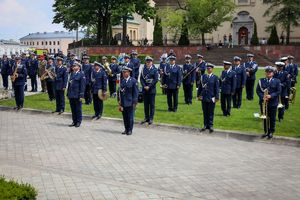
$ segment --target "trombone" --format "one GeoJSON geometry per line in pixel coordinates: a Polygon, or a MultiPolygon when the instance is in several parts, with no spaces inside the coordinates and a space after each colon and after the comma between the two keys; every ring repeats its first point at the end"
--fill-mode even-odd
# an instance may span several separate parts
{"type": "Polygon", "coordinates": [[[265,89],[264,92],[262,107],[262,116],[261,114],[260,118],[263,119],[263,124],[265,133],[267,133],[270,127],[270,120],[268,114],[268,101],[267,96],[269,93],[268,89],[265,89]]]}
{"type": "Polygon", "coordinates": [[[281,95],[279,95],[279,103],[277,107],[279,109],[284,108],[284,105],[282,103],[281,95]]]}

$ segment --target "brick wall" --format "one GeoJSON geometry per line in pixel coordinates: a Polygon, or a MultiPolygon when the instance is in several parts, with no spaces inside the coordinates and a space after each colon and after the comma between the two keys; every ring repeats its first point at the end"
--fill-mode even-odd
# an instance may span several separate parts
{"type": "Polygon", "coordinates": [[[196,55],[197,54],[207,50],[205,49],[207,48],[200,46],[183,46],[179,47],[179,46],[157,47],[152,46],[140,47],[129,47],[103,46],[94,46],[90,47],[81,47],[73,49],[70,50],[78,55],[81,55],[82,50],[86,50],[89,55],[119,55],[119,53],[126,53],[130,54],[132,50],[136,50],[139,54],[145,54],[153,56],[155,60],[155,61],[159,61],[160,57],[163,53],[168,53],[172,48],[176,54],[177,58],[180,62],[184,60],[184,55],[189,54],[195,57],[196,55]]]}

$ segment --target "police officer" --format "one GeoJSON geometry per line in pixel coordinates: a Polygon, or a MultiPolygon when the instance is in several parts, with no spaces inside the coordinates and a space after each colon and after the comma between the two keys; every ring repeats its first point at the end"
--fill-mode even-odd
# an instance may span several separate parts
{"type": "Polygon", "coordinates": [[[193,86],[195,79],[196,74],[195,69],[196,69],[192,63],[191,62],[192,57],[189,55],[185,55],[185,61],[186,61],[184,65],[183,66],[183,81],[182,79],[184,93],[185,103],[189,105],[192,104],[193,94],[193,86]]]}
{"type": "Polygon", "coordinates": [[[138,85],[136,79],[130,76],[130,71],[131,73],[132,69],[126,66],[122,69],[123,78],[121,81],[118,98],[119,105],[119,109],[122,113],[125,129],[123,133],[122,131],[122,134],[131,135],[132,133],[134,121],[134,110],[138,102],[138,85]]]}
{"type": "Polygon", "coordinates": [[[130,64],[131,63],[133,65],[134,77],[137,81],[138,80],[139,74],[139,70],[141,62],[139,58],[137,57],[138,55],[137,51],[133,50],[131,54],[130,64]]]}
{"type": "Polygon", "coordinates": [[[1,68],[0,69],[2,77],[3,82],[3,86],[6,91],[8,88],[8,78],[11,73],[11,70],[10,63],[6,54],[5,55],[4,53],[3,58],[0,62],[1,62],[0,64],[1,68]]]}
{"type": "Polygon", "coordinates": [[[35,54],[34,53],[30,53],[30,58],[27,60],[26,65],[28,74],[31,80],[31,92],[37,92],[37,81],[38,65],[38,61],[35,57],[35,54]]]}
{"type": "Polygon", "coordinates": [[[288,58],[289,65],[290,65],[293,70],[293,78],[291,80],[291,87],[295,87],[295,86],[297,82],[298,71],[298,67],[296,63],[294,63],[294,56],[289,55],[288,58]]]}
{"type": "Polygon", "coordinates": [[[246,98],[249,100],[253,100],[254,86],[256,78],[256,73],[258,69],[258,65],[257,64],[254,60],[254,55],[252,54],[247,54],[248,60],[248,61],[244,63],[244,66],[246,70],[247,79],[246,80],[246,98]]]}
{"type": "Polygon", "coordinates": [[[204,123],[204,127],[200,130],[202,131],[206,131],[204,130],[209,129],[210,134],[214,131],[213,129],[214,111],[216,102],[219,100],[219,79],[215,74],[214,76],[213,71],[214,65],[210,63],[207,63],[206,67],[207,71],[207,74],[203,74],[201,77],[200,81],[200,85],[198,89],[197,94],[198,100],[202,101],[202,107],[204,123]]]}
{"type": "MultiPolygon", "coordinates": [[[[27,61],[28,59],[26,53],[23,52],[21,55],[21,64],[26,67],[27,65],[27,61]]],[[[25,82],[24,91],[27,91],[27,78],[26,76],[25,82]]]]}
{"type": "Polygon", "coordinates": [[[70,127],[74,126],[76,127],[80,127],[82,120],[82,102],[84,98],[85,85],[85,77],[84,72],[80,71],[80,69],[82,65],[78,62],[74,62],[72,67],[72,71],[69,80],[67,95],[69,99],[72,114],[72,118],[73,122],[68,126],[70,127]]]}
{"type": "Polygon", "coordinates": [[[155,104],[156,88],[156,84],[158,80],[158,71],[156,67],[155,67],[153,63],[153,58],[149,57],[148,55],[145,59],[146,63],[143,68],[141,72],[140,81],[142,86],[142,90],[144,102],[144,120],[140,123],[143,124],[147,122],[150,126],[153,122],[154,115],[155,109],[155,104]]]}
{"type": "Polygon", "coordinates": [[[291,80],[291,87],[295,87],[295,86],[297,82],[298,71],[298,67],[297,64],[294,63],[294,56],[289,55],[288,58],[289,64],[293,70],[293,76],[291,80]]]}
{"type": "Polygon", "coordinates": [[[197,67],[196,72],[196,87],[198,88],[200,84],[200,80],[202,75],[205,73],[206,67],[206,62],[203,60],[204,56],[200,54],[197,54],[198,61],[195,64],[196,69],[197,67]]]}
{"type": "Polygon", "coordinates": [[[270,66],[265,67],[266,77],[260,79],[256,89],[256,92],[259,97],[259,102],[261,109],[262,112],[263,110],[263,102],[265,99],[268,103],[267,104],[267,113],[266,113],[269,119],[269,124],[266,119],[265,121],[264,126],[264,132],[265,132],[262,136],[263,138],[268,137],[269,139],[272,138],[275,131],[276,115],[278,103],[278,98],[281,93],[281,91],[280,80],[273,78],[274,74],[274,68],[270,66]],[[268,95],[264,95],[266,88],[268,92],[268,95]]]}
{"type": "Polygon", "coordinates": [[[117,62],[117,58],[114,56],[112,56],[111,59],[110,70],[111,68],[111,74],[112,75],[108,76],[109,88],[110,93],[110,97],[116,97],[116,87],[117,75],[120,74],[119,66],[117,62]]]}
{"type": "Polygon", "coordinates": [[[65,100],[64,93],[67,86],[68,78],[68,74],[67,69],[64,65],[63,67],[63,59],[62,57],[58,57],[56,58],[57,62],[57,65],[55,69],[56,74],[55,81],[55,92],[56,104],[56,108],[55,112],[59,112],[57,113],[60,114],[64,112],[65,108],[65,100]]]}
{"type": "Polygon", "coordinates": [[[234,59],[234,66],[233,64],[232,69],[236,74],[236,88],[234,93],[232,97],[233,101],[233,108],[240,108],[242,103],[242,93],[243,89],[245,86],[247,77],[245,68],[242,64],[241,66],[241,58],[237,56],[235,56],[234,59]]]}
{"type": "Polygon", "coordinates": [[[14,68],[12,73],[11,74],[13,79],[14,74],[15,76],[15,80],[13,81],[13,85],[15,97],[16,105],[15,109],[19,110],[23,108],[24,102],[24,91],[25,81],[27,77],[27,70],[25,65],[21,64],[21,59],[20,57],[16,57],[16,63],[15,68],[14,68]],[[16,74],[13,73],[16,72],[16,74]]]}
{"type": "Polygon", "coordinates": [[[55,77],[55,70],[54,59],[53,57],[49,57],[48,59],[48,63],[46,69],[48,71],[48,75],[50,72],[52,75],[51,77],[47,75],[46,81],[48,96],[50,101],[56,100],[55,99],[55,89],[54,85],[55,77]]]}
{"type": "Polygon", "coordinates": [[[277,69],[274,74],[274,78],[278,78],[276,79],[280,80],[281,92],[279,96],[279,99],[280,103],[278,106],[278,115],[279,123],[282,119],[283,120],[285,109],[284,105],[283,104],[288,98],[288,96],[287,89],[290,84],[290,81],[288,77],[288,73],[285,71],[283,69],[285,65],[285,63],[281,62],[275,62],[277,69]]]}
{"type": "Polygon", "coordinates": [[[176,57],[174,56],[169,56],[169,64],[165,66],[163,81],[163,87],[167,88],[166,89],[167,94],[168,110],[170,112],[177,112],[178,104],[178,95],[179,89],[181,85],[182,79],[182,71],[180,67],[175,63],[176,61],[176,57]]]}
{"type": "Polygon", "coordinates": [[[159,67],[159,75],[161,76],[159,76],[161,84],[160,86],[162,89],[162,94],[166,95],[166,90],[163,86],[162,82],[164,74],[164,70],[167,64],[167,55],[166,53],[162,55],[160,59],[161,61],[159,67]]]}
{"type": "Polygon", "coordinates": [[[220,78],[221,94],[221,107],[223,114],[223,116],[230,116],[231,106],[231,98],[235,91],[236,85],[236,74],[231,68],[232,63],[227,61],[223,61],[224,66],[224,70],[223,70],[220,78]]]}
{"type": "Polygon", "coordinates": [[[103,111],[103,101],[99,98],[98,93],[99,90],[101,89],[103,93],[106,93],[107,89],[107,75],[102,66],[99,62],[94,62],[94,68],[92,71],[91,79],[92,85],[93,102],[95,114],[92,118],[97,120],[101,118],[103,111]]]}
{"type": "Polygon", "coordinates": [[[84,93],[85,104],[88,105],[92,103],[91,86],[92,82],[91,84],[92,65],[89,62],[89,56],[85,55],[83,57],[82,72],[84,72],[86,80],[85,92],[84,93]]]}
{"type": "Polygon", "coordinates": [[[72,72],[72,68],[73,64],[76,60],[75,61],[76,57],[74,53],[70,53],[70,56],[67,60],[67,67],[68,73],[71,73],[72,72]]]}

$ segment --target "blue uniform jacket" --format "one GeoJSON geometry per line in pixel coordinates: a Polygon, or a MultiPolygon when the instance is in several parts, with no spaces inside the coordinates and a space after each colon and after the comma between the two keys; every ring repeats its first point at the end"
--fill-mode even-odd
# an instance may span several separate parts
{"type": "Polygon", "coordinates": [[[170,64],[167,64],[165,67],[164,71],[163,82],[162,84],[165,85],[165,84],[167,85],[167,89],[177,89],[177,85],[178,86],[180,87],[182,80],[182,72],[181,68],[177,65],[175,64],[172,68],[170,64]]]}
{"type": "Polygon", "coordinates": [[[142,91],[143,93],[152,94],[156,94],[156,84],[158,80],[158,71],[156,67],[154,65],[152,66],[148,69],[146,65],[145,64],[141,72],[140,80],[142,87],[142,91]],[[149,87],[149,90],[147,91],[143,88],[147,86],[149,87]]]}
{"type": "Polygon", "coordinates": [[[273,78],[268,82],[268,79],[266,78],[261,78],[259,81],[259,82],[256,89],[257,94],[259,97],[259,101],[260,105],[263,101],[264,91],[266,89],[268,90],[268,94],[271,95],[271,99],[268,101],[268,105],[271,106],[278,106],[278,98],[281,93],[281,91],[280,80],[273,78]]]}
{"type": "Polygon", "coordinates": [[[236,72],[236,88],[241,88],[245,86],[247,77],[245,67],[241,65],[237,66],[233,66],[232,69],[232,70],[236,72]]]}
{"type": "Polygon", "coordinates": [[[220,79],[221,93],[226,94],[233,94],[235,92],[236,86],[236,73],[234,71],[230,70],[227,71],[223,70],[220,79]]]}
{"type": "Polygon", "coordinates": [[[107,91],[107,77],[106,72],[102,69],[101,68],[98,72],[95,70],[92,71],[91,80],[92,78],[92,92],[93,94],[97,94],[99,89],[102,89],[103,91],[107,91]]]}
{"type": "Polygon", "coordinates": [[[83,72],[79,71],[76,73],[77,72],[72,72],[69,79],[69,82],[67,94],[68,98],[82,98],[84,97],[85,85],[86,87],[85,81],[85,77],[83,72]]]}
{"type": "Polygon", "coordinates": [[[58,90],[62,90],[67,87],[68,77],[67,68],[63,66],[59,67],[56,67],[55,70],[56,74],[55,83],[55,89],[58,90]]]}
{"type": "Polygon", "coordinates": [[[138,58],[132,58],[130,61],[130,62],[133,66],[133,70],[136,77],[139,75],[140,61],[138,58]]]}
{"type": "Polygon", "coordinates": [[[246,72],[249,72],[249,76],[247,76],[247,80],[255,80],[256,78],[256,73],[258,69],[258,66],[256,62],[254,61],[250,62],[248,62],[244,63],[244,65],[246,72]]]}
{"type": "Polygon", "coordinates": [[[183,84],[193,84],[195,80],[196,76],[196,71],[195,69],[194,71],[195,67],[194,65],[185,63],[183,66],[183,77],[187,76],[186,75],[188,76],[186,78],[182,80],[183,84]],[[193,72],[190,71],[194,70],[193,71],[193,72]],[[189,72],[189,75],[187,75],[188,74],[189,72]]]}
{"type": "Polygon", "coordinates": [[[288,77],[288,73],[286,71],[282,71],[278,72],[278,71],[274,73],[274,78],[278,78],[276,79],[280,80],[281,92],[281,97],[284,97],[288,95],[288,93],[287,88],[290,87],[290,79],[288,77]]]}
{"type": "Polygon", "coordinates": [[[293,79],[294,79],[295,73],[294,74],[294,69],[293,65],[288,64],[288,65],[284,67],[284,72],[285,70],[288,74],[288,78],[293,79]]]}
{"type": "Polygon", "coordinates": [[[110,76],[108,77],[109,81],[116,81],[117,79],[117,74],[121,73],[120,72],[120,69],[118,64],[116,63],[111,63],[110,66],[110,68],[112,72],[112,76],[110,76]]]}
{"type": "Polygon", "coordinates": [[[29,76],[33,76],[37,75],[38,69],[38,60],[36,59],[29,58],[26,63],[26,65],[28,73],[29,76]]]}
{"type": "Polygon", "coordinates": [[[83,64],[82,67],[82,71],[84,72],[86,80],[86,85],[91,84],[91,79],[92,69],[92,65],[90,64],[83,64]]]}
{"type": "Polygon", "coordinates": [[[197,62],[195,63],[195,67],[199,68],[199,70],[202,70],[200,71],[205,70],[206,70],[206,62],[204,61],[200,62],[202,63],[197,62]]]}
{"type": "Polygon", "coordinates": [[[219,79],[216,75],[212,74],[209,78],[209,74],[205,74],[201,76],[201,83],[199,88],[198,89],[197,94],[198,98],[200,96],[202,97],[202,101],[207,102],[213,102],[212,100],[213,98],[218,99],[219,99],[219,79]]]}
{"type": "Polygon", "coordinates": [[[15,85],[25,85],[26,80],[27,76],[27,70],[25,66],[26,65],[22,65],[22,64],[18,66],[17,71],[18,77],[15,79],[14,84],[15,85]]]}
{"type": "Polygon", "coordinates": [[[124,63],[123,67],[124,66],[126,66],[131,69],[132,69],[131,73],[130,74],[131,77],[135,77],[135,72],[133,64],[130,62],[128,63],[124,63]]]}
{"type": "Polygon", "coordinates": [[[11,73],[11,69],[9,60],[2,60],[0,64],[1,68],[1,74],[6,75],[10,75],[11,73]]]}
{"type": "Polygon", "coordinates": [[[122,107],[130,107],[137,103],[138,101],[138,87],[136,79],[130,77],[128,81],[126,83],[126,79],[122,79],[121,81],[120,88],[120,94],[118,97],[122,107]]]}

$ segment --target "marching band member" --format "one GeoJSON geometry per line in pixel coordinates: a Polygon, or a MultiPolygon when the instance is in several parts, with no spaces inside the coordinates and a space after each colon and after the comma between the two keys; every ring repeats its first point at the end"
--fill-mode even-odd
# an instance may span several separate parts
{"type": "Polygon", "coordinates": [[[236,73],[232,70],[230,69],[232,64],[231,62],[223,61],[224,66],[224,70],[223,70],[220,78],[221,96],[221,108],[223,112],[223,116],[230,116],[231,106],[231,99],[233,94],[234,94],[236,86],[236,73]]]}
{"type": "Polygon", "coordinates": [[[298,71],[298,67],[297,64],[294,63],[294,56],[289,55],[288,58],[289,63],[291,66],[293,70],[293,76],[291,80],[291,87],[295,87],[295,86],[297,82],[298,71]]]}
{"type": "Polygon", "coordinates": [[[123,78],[121,81],[118,97],[119,107],[119,109],[122,113],[125,129],[123,133],[122,131],[122,134],[131,135],[132,133],[134,121],[134,109],[135,109],[138,102],[138,84],[135,78],[134,78],[130,76],[130,72],[133,70],[125,65],[122,70],[123,78]]]}
{"type": "Polygon", "coordinates": [[[15,109],[19,110],[23,108],[24,102],[24,93],[25,81],[27,77],[27,70],[25,65],[21,64],[21,59],[20,57],[16,57],[16,64],[11,74],[11,78],[13,85],[15,96],[16,107],[13,109],[15,109]]]}
{"type": "Polygon", "coordinates": [[[275,131],[276,115],[278,103],[278,97],[280,96],[281,92],[280,80],[273,78],[274,74],[274,70],[272,66],[267,66],[265,69],[265,78],[261,78],[258,83],[257,85],[256,92],[259,97],[259,102],[261,110],[261,114],[262,113],[264,112],[263,107],[264,99],[267,103],[266,107],[267,111],[267,114],[266,112],[267,117],[266,120],[270,122],[264,123],[264,132],[265,132],[262,136],[262,138],[268,137],[269,139],[272,138],[275,131]],[[265,95],[266,93],[265,93],[267,89],[267,95],[265,95]]]}
{"type": "Polygon", "coordinates": [[[4,53],[3,58],[0,62],[0,70],[2,77],[3,84],[4,90],[8,90],[8,80],[10,73],[11,75],[11,70],[10,63],[6,54],[5,55],[4,53]]]}
{"type": "MultiPolygon", "coordinates": [[[[130,76],[134,78],[135,77],[135,73],[133,64],[131,63],[130,62],[130,56],[126,54],[124,57],[124,63],[123,67],[127,67],[131,69],[130,74],[131,72],[130,76]]],[[[123,76],[123,73],[122,74],[123,76]]]]}
{"type": "Polygon", "coordinates": [[[85,77],[84,72],[80,71],[81,65],[79,62],[74,62],[72,68],[72,72],[70,76],[69,81],[67,93],[67,95],[69,99],[72,115],[72,120],[73,120],[72,124],[69,125],[69,127],[75,126],[76,127],[80,127],[82,120],[82,102],[84,98],[85,84],[85,77]]]}
{"type": "Polygon", "coordinates": [[[254,60],[254,55],[252,54],[247,54],[248,60],[245,64],[244,62],[244,66],[246,70],[247,79],[246,80],[246,96],[247,100],[253,100],[254,92],[254,86],[256,78],[256,73],[258,69],[258,65],[257,64],[254,60]]]}
{"type": "Polygon", "coordinates": [[[189,55],[185,55],[185,58],[186,62],[183,66],[183,81],[182,79],[184,93],[185,103],[189,105],[192,104],[193,94],[193,86],[195,79],[195,74],[196,76],[195,69],[194,65],[191,64],[191,59],[193,58],[189,55]]]}
{"type": "Polygon", "coordinates": [[[179,89],[181,85],[182,79],[182,71],[180,67],[175,63],[176,61],[176,57],[172,55],[168,57],[169,59],[169,64],[167,65],[166,66],[164,70],[163,83],[163,87],[167,88],[166,89],[167,95],[168,108],[168,112],[177,112],[178,104],[178,95],[179,89]]]}
{"type": "Polygon", "coordinates": [[[146,63],[143,68],[141,72],[140,81],[142,86],[142,90],[144,102],[144,120],[140,123],[143,124],[147,122],[150,126],[153,122],[154,115],[155,109],[155,104],[156,88],[156,84],[158,80],[158,71],[154,65],[153,62],[153,58],[152,58],[148,56],[145,59],[146,63]]]}
{"type": "Polygon", "coordinates": [[[214,130],[213,129],[214,111],[216,102],[219,100],[219,78],[215,75],[213,73],[214,64],[207,63],[206,67],[207,71],[207,74],[203,74],[201,77],[200,81],[200,85],[198,89],[197,94],[198,100],[202,101],[202,108],[203,114],[204,126],[201,130],[202,132],[208,129],[211,134],[214,130]]]}
{"type": "Polygon", "coordinates": [[[117,74],[120,74],[119,66],[117,62],[117,59],[114,55],[113,57],[112,55],[111,60],[110,68],[112,72],[110,76],[108,76],[109,89],[110,93],[110,97],[116,97],[116,88],[117,74]]]}
{"type": "MultiPolygon", "coordinates": [[[[44,55],[43,55],[39,57],[38,72],[38,77],[41,78],[41,76],[45,73],[46,65],[47,67],[47,62],[44,55]]],[[[47,85],[46,80],[42,80],[40,79],[42,89],[41,92],[46,92],[47,90],[47,85]]]]}
{"type": "Polygon", "coordinates": [[[206,66],[206,62],[203,60],[204,56],[199,54],[197,54],[198,61],[195,64],[196,69],[197,67],[196,72],[196,87],[198,88],[200,85],[200,80],[202,75],[205,74],[206,66]]]}
{"type": "Polygon", "coordinates": [[[167,64],[167,55],[166,53],[162,55],[160,59],[161,61],[159,67],[160,83],[161,81],[162,94],[166,95],[166,89],[162,86],[162,82],[164,74],[164,70],[167,64]]]}
{"type": "Polygon", "coordinates": [[[103,111],[103,101],[99,98],[98,93],[99,90],[101,89],[103,93],[106,93],[107,89],[107,77],[106,73],[99,62],[94,62],[94,68],[92,71],[91,78],[92,86],[93,102],[95,114],[92,118],[97,120],[101,118],[103,111]]]}
{"type": "Polygon", "coordinates": [[[85,55],[83,57],[82,72],[84,72],[86,79],[86,83],[85,90],[84,94],[85,104],[88,105],[92,103],[91,86],[91,78],[92,70],[92,66],[89,62],[89,56],[85,55]]]}
{"type": "Polygon", "coordinates": [[[55,89],[56,108],[55,112],[59,112],[57,113],[60,114],[64,112],[65,108],[65,95],[64,95],[68,80],[68,74],[67,69],[64,65],[63,67],[63,59],[62,57],[58,57],[56,58],[57,62],[57,65],[55,69],[55,72],[56,76],[54,80],[55,80],[55,85],[54,83],[55,89]]]}
{"type": "Polygon", "coordinates": [[[130,62],[133,66],[133,69],[134,73],[133,71],[134,77],[137,81],[139,76],[139,71],[141,62],[139,58],[137,57],[138,55],[137,51],[133,50],[131,54],[131,57],[130,62]]]}
{"type": "Polygon", "coordinates": [[[48,59],[48,63],[46,69],[49,72],[44,72],[50,74],[51,72],[52,76],[50,77],[51,76],[46,76],[46,80],[47,90],[49,98],[50,102],[51,101],[55,100],[55,88],[54,84],[55,78],[55,70],[54,59],[55,58],[51,57],[48,59]]]}
{"type": "Polygon", "coordinates": [[[278,115],[279,123],[282,119],[283,120],[285,109],[284,105],[281,104],[283,103],[288,99],[288,94],[287,89],[290,84],[290,82],[288,77],[288,73],[285,71],[283,69],[285,65],[285,63],[281,62],[275,62],[277,69],[274,74],[274,78],[278,78],[276,79],[280,80],[281,92],[279,96],[279,102],[280,100],[281,105],[278,105],[278,115]]]}
{"type": "MultiPolygon", "coordinates": [[[[287,93],[289,97],[290,94],[291,82],[293,81],[291,81],[293,78],[293,73],[294,75],[293,71],[294,71],[292,66],[289,64],[288,57],[284,57],[280,58],[280,61],[285,63],[284,69],[283,70],[287,72],[290,85],[289,83],[287,86],[287,93]]],[[[289,106],[289,99],[287,98],[285,98],[284,107],[285,105],[285,110],[288,110],[289,106]]]]}
{"type": "Polygon", "coordinates": [[[35,57],[35,54],[34,53],[30,53],[30,58],[27,60],[26,65],[29,77],[30,77],[31,81],[31,92],[37,92],[37,81],[38,65],[38,61],[35,57]]]}
{"type": "Polygon", "coordinates": [[[232,95],[233,103],[233,108],[240,108],[242,103],[242,95],[243,89],[245,86],[247,77],[245,68],[242,64],[241,66],[241,58],[237,56],[235,56],[234,59],[234,64],[232,68],[232,70],[236,72],[236,87],[233,97],[232,95]]]}

